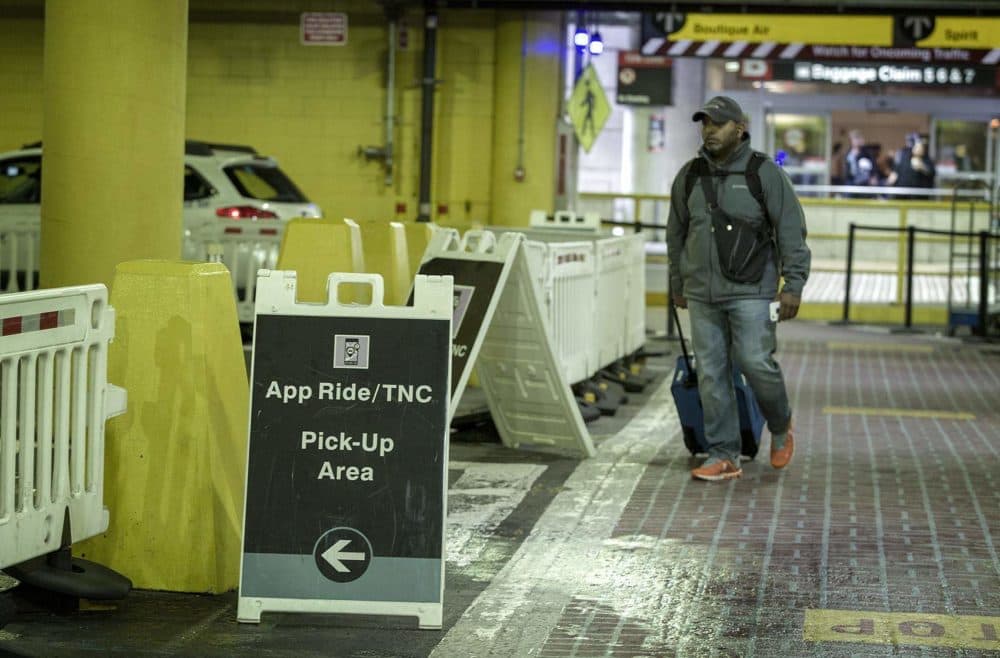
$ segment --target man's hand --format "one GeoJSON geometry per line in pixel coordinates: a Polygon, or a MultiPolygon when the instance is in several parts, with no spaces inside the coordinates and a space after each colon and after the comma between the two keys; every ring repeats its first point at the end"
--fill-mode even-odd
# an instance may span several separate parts
{"type": "Polygon", "coordinates": [[[795,318],[798,312],[801,301],[801,297],[792,293],[786,292],[782,292],[779,297],[780,304],[779,315],[779,321],[783,321],[795,318]]]}
{"type": "Polygon", "coordinates": [[[688,306],[686,297],[684,295],[676,293],[672,293],[672,299],[673,305],[679,308],[686,309],[688,306]]]}

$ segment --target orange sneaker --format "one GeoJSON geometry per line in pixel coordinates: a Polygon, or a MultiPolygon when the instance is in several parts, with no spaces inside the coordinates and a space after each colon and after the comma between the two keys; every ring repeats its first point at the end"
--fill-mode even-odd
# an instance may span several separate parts
{"type": "Polygon", "coordinates": [[[778,449],[771,448],[770,457],[772,467],[776,469],[781,469],[787,466],[791,461],[794,451],[794,439],[793,430],[790,424],[784,445],[778,449]]]}
{"type": "Polygon", "coordinates": [[[742,475],[742,469],[728,460],[722,460],[704,465],[691,471],[692,478],[709,481],[717,481],[738,478],[742,475]]]}

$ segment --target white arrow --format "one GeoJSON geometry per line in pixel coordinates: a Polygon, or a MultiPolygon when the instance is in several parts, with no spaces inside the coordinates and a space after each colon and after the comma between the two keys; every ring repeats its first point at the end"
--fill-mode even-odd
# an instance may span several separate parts
{"type": "Polygon", "coordinates": [[[925,34],[925,31],[931,27],[932,22],[930,18],[925,16],[908,16],[904,19],[903,24],[905,29],[910,29],[913,40],[919,40],[923,38],[925,34]]]}
{"type": "Polygon", "coordinates": [[[671,34],[678,28],[675,26],[683,21],[683,15],[678,13],[670,12],[656,12],[654,20],[655,20],[667,35],[671,34]]]}
{"type": "Polygon", "coordinates": [[[342,560],[365,560],[365,553],[361,552],[344,552],[343,550],[351,541],[347,539],[343,539],[338,541],[332,546],[322,553],[322,557],[337,571],[343,573],[349,572],[349,570],[342,562],[342,560]]]}

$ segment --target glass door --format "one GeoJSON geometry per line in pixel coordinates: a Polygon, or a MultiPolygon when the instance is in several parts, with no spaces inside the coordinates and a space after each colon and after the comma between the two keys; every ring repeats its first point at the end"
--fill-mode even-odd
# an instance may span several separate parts
{"type": "Polygon", "coordinates": [[[830,185],[831,163],[830,114],[814,113],[797,113],[783,112],[768,114],[766,118],[768,129],[767,141],[768,151],[783,168],[796,186],[817,185],[830,185]]]}
{"type": "Polygon", "coordinates": [[[939,187],[950,187],[958,181],[981,180],[986,183],[990,181],[993,168],[994,135],[988,120],[955,119],[943,117],[934,117],[932,124],[932,155],[935,160],[939,187]]]}

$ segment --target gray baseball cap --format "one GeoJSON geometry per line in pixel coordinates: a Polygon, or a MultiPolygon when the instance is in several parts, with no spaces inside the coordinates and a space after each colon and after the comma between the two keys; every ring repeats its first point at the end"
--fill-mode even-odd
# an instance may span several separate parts
{"type": "MultiPolygon", "coordinates": [[[[716,96],[707,101],[698,111],[693,114],[692,121],[697,122],[702,121],[703,117],[708,116],[714,123],[723,124],[729,121],[733,121],[737,123],[746,123],[746,118],[741,107],[736,101],[729,97],[723,96],[716,96]]],[[[749,138],[749,132],[745,131],[743,135],[744,140],[749,138]]]]}

